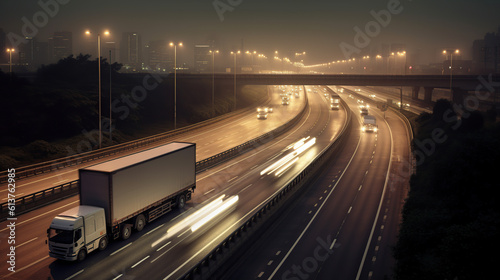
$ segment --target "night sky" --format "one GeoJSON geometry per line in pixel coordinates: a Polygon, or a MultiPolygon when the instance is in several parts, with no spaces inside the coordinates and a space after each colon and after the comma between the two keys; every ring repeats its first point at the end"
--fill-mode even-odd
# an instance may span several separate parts
{"type": "Polygon", "coordinates": [[[386,10],[390,4],[398,7],[399,13],[391,15],[390,21],[373,36],[367,44],[366,49],[377,48],[384,43],[404,43],[409,53],[420,51],[424,63],[437,59],[443,48],[461,48],[464,59],[469,59],[473,40],[483,38],[487,32],[497,32],[500,25],[500,1],[496,0],[445,0],[354,0],[344,1],[332,0],[326,1],[270,0],[186,0],[182,1],[158,0],[135,1],[129,0],[112,1],[106,0],[1,0],[0,5],[0,27],[7,33],[12,32],[22,36],[23,16],[33,22],[33,16],[44,9],[37,2],[68,2],[59,6],[59,11],[48,17],[48,23],[37,30],[37,39],[44,42],[55,31],[73,31],[73,52],[87,52],[83,46],[83,33],[86,29],[99,30],[109,29],[116,37],[112,38],[119,43],[122,32],[131,31],[141,33],[143,43],[160,39],[181,41],[188,47],[179,55],[192,60],[192,46],[213,39],[219,50],[228,51],[240,48],[243,40],[244,50],[256,50],[269,56],[276,50],[283,52],[307,51],[306,64],[345,59],[340,46],[342,42],[355,46],[354,39],[356,26],[363,30],[368,23],[375,20],[371,13],[386,10]],[[223,21],[213,5],[224,9],[224,5],[232,9],[222,13],[223,21]]]}

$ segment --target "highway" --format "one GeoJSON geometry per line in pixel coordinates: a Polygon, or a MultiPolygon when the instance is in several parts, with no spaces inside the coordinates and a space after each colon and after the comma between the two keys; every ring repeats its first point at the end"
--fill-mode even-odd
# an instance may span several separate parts
{"type": "MultiPolygon", "coordinates": [[[[12,279],[43,278],[65,279],[69,277],[76,279],[112,279],[116,277],[134,276],[142,278],[149,277],[154,279],[166,277],[174,279],[186,271],[230,232],[236,228],[264,202],[309,162],[323,148],[330,143],[344,124],[346,112],[329,110],[325,99],[319,94],[309,93],[309,107],[303,119],[291,130],[267,144],[255,149],[250,152],[198,175],[196,192],[188,207],[194,208],[224,193],[228,196],[238,194],[240,198],[237,208],[219,223],[199,234],[192,235],[183,233],[163,241],[166,230],[181,217],[178,212],[171,213],[149,225],[143,232],[135,234],[128,240],[111,243],[106,251],[92,254],[82,263],[74,264],[57,261],[48,257],[45,242],[45,231],[54,215],[78,204],[77,198],[68,199],[21,216],[18,223],[16,242],[21,245],[18,251],[17,273],[8,276],[12,279]],[[261,176],[260,172],[283,154],[288,146],[307,136],[318,138],[316,144],[304,153],[296,163],[280,176],[268,175],[261,176]]],[[[281,106],[264,121],[255,120],[258,124],[268,122],[282,110],[284,115],[289,116],[296,103],[302,102],[303,97],[292,101],[289,106],[281,106]]],[[[208,133],[207,139],[226,136],[219,131],[208,133]]],[[[211,149],[215,144],[209,143],[206,148],[211,149]]],[[[225,131],[234,131],[226,127],[225,131]]],[[[199,147],[204,147],[195,140],[199,147]]],[[[0,232],[5,237],[6,231],[0,232]]],[[[239,121],[236,126],[242,125],[239,121]]]]}
{"type": "Polygon", "coordinates": [[[361,120],[357,103],[353,93],[347,90],[341,96],[349,105],[357,119],[345,147],[319,178],[296,201],[260,239],[232,271],[227,275],[227,279],[384,279],[391,274],[392,260],[390,246],[395,244],[402,205],[408,187],[409,171],[404,163],[408,161],[409,149],[408,131],[405,125],[393,111],[387,111],[385,120],[379,109],[371,104],[370,114],[376,116],[379,129],[378,133],[361,133],[359,124],[361,120]]]}
{"type": "MultiPolygon", "coordinates": [[[[80,164],[76,166],[71,166],[60,170],[31,177],[19,179],[16,186],[16,197],[20,197],[78,179],[78,169],[87,166],[96,164],[100,162],[123,156],[127,154],[150,148],[174,141],[193,142],[197,142],[197,159],[198,161],[209,157],[246,142],[275,128],[287,122],[297,114],[304,104],[304,99],[299,99],[285,108],[281,108],[279,95],[272,93],[277,93],[278,89],[269,85],[268,90],[269,98],[265,105],[280,108],[265,121],[258,121],[256,118],[256,111],[251,111],[243,115],[239,114],[234,115],[215,123],[210,124],[172,137],[165,141],[156,143],[153,145],[143,147],[137,150],[128,151],[111,156],[80,164]]],[[[0,190],[0,203],[5,202],[7,198],[6,194],[7,188],[0,190]]]]}

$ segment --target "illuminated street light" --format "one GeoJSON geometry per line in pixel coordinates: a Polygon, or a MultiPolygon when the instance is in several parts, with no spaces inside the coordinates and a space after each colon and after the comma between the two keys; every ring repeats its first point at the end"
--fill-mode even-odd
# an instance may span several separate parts
{"type": "Polygon", "coordinates": [[[235,52],[231,51],[231,55],[234,55],[234,111],[236,111],[236,54],[240,54],[242,52],[240,51],[235,52]]]}
{"type": "Polygon", "coordinates": [[[452,66],[453,60],[453,54],[459,54],[459,50],[458,49],[452,50],[454,49],[446,49],[448,50],[443,50],[443,54],[445,55],[449,54],[450,56],[450,88],[450,92],[452,92],[452,76],[453,64],[452,66]]]}
{"type": "Polygon", "coordinates": [[[174,131],[177,127],[176,123],[177,123],[176,104],[176,72],[177,68],[176,63],[176,50],[177,46],[182,47],[184,43],[180,42],[176,44],[172,42],[170,42],[169,45],[174,47],[174,131]]]}
{"type": "MultiPolygon", "coordinates": [[[[99,107],[98,113],[99,117],[99,150],[102,146],[102,133],[101,114],[102,108],[101,101],[101,62],[100,64],[101,58],[101,36],[99,32],[97,35],[98,60],[98,93],[99,103],[98,101],[99,107]]],[[[92,34],[90,30],[85,30],[85,34],[89,36],[92,34]]],[[[110,32],[106,30],[103,34],[107,36],[110,35],[110,32]]]]}
{"type": "Polygon", "coordinates": [[[215,92],[214,87],[215,77],[214,79],[215,73],[214,75],[215,56],[216,52],[218,55],[219,51],[220,50],[216,50],[214,51],[210,50],[209,53],[212,54],[212,115],[214,118],[215,114],[215,99],[214,92],[215,92]]]}
{"type": "Polygon", "coordinates": [[[11,74],[12,77],[12,53],[16,51],[15,50],[14,48],[9,48],[5,50],[8,52],[9,52],[9,71],[11,74]]]}

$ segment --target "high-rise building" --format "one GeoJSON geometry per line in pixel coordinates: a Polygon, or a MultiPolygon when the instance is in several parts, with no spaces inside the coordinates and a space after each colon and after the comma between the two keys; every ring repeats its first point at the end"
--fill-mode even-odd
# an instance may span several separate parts
{"type": "Polygon", "coordinates": [[[56,62],[69,56],[73,54],[72,45],[72,32],[66,31],[60,32],[54,32],[54,35],[48,39],[49,52],[49,56],[50,62],[56,62]]]}
{"type": "Polygon", "coordinates": [[[42,65],[46,65],[50,63],[49,57],[49,53],[48,42],[43,42],[35,41],[34,44],[33,59],[33,63],[36,68],[40,67],[42,65]]]}
{"type": "Polygon", "coordinates": [[[122,40],[120,44],[120,62],[124,65],[125,69],[140,70],[142,62],[142,46],[141,39],[140,35],[136,32],[125,32],[122,36],[122,40]]]}
{"type": "Polygon", "coordinates": [[[6,34],[3,30],[4,29],[0,28],[0,63],[7,63],[8,61],[6,49],[7,49],[6,34]]]}
{"type": "Polygon", "coordinates": [[[211,58],[212,54],[210,53],[211,49],[211,46],[207,44],[199,44],[194,46],[194,61],[195,71],[202,73],[210,72],[211,70],[211,62],[212,64],[211,58]]]}
{"type": "Polygon", "coordinates": [[[23,43],[19,44],[18,49],[19,60],[19,64],[24,67],[28,70],[34,70],[34,54],[35,46],[34,48],[35,40],[31,37],[25,37],[25,39],[23,43]]]}
{"type": "Polygon", "coordinates": [[[146,60],[146,64],[149,70],[154,71],[165,72],[169,72],[173,71],[174,61],[173,54],[173,50],[170,49],[167,40],[160,40],[158,41],[153,41],[146,44],[146,53],[147,57],[146,60]]]}
{"type": "Polygon", "coordinates": [[[472,47],[472,57],[473,55],[472,64],[473,70],[477,73],[500,73],[500,27],[496,34],[493,32],[486,34],[483,39],[475,40],[472,47]]]}

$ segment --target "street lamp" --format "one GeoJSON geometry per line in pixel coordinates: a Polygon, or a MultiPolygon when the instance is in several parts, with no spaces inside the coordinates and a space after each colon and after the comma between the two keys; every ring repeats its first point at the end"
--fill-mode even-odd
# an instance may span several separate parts
{"type": "Polygon", "coordinates": [[[176,44],[172,42],[171,41],[169,45],[174,47],[174,131],[177,127],[176,123],[177,123],[176,104],[176,68],[177,70],[176,61],[176,50],[177,46],[182,47],[184,43],[180,42],[176,44]]]}
{"type": "Polygon", "coordinates": [[[9,48],[5,50],[8,52],[9,52],[9,71],[11,74],[12,77],[12,52],[15,52],[15,49],[13,48],[9,48]]]}
{"type": "Polygon", "coordinates": [[[236,111],[236,54],[240,54],[241,52],[242,51],[239,51],[235,52],[231,52],[232,55],[234,55],[234,111],[236,111]]]}
{"type": "Polygon", "coordinates": [[[211,50],[208,52],[212,54],[212,114],[214,118],[215,116],[215,96],[214,92],[215,92],[214,88],[215,80],[215,73],[214,69],[215,61],[215,56],[216,52],[218,55],[219,51],[217,50],[213,51],[211,50]]]}
{"type": "MultiPolygon", "coordinates": [[[[97,35],[98,60],[98,93],[99,103],[98,101],[99,107],[98,113],[99,117],[99,149],[101,149],[102,145],[102,132],[101,113],[102,109],[101,108],[101,65],[100,60],[101,62],[101,36],[99,32],[97,35]]],[[[88,36],[92,35],[91,31],[88,30],[84,33],[88,36]]],[[[104,35],[108,36],[111,33],[108,31],[104,31],[104,35]]]]}
{"type": "Polygon", "coordinates": [[[450,56],[450,93],[452,90],[452,76],[453,64],[452,66],[453,58],[453,54],[459,54],[459,50],[458,49],[452,50],[454,49],[446,49],[448,50],[443,50],[443,54],[445,55],[449,54],[450,56]]]}

